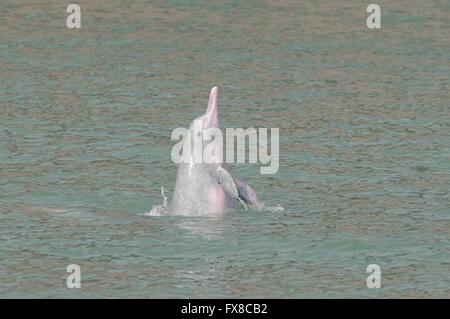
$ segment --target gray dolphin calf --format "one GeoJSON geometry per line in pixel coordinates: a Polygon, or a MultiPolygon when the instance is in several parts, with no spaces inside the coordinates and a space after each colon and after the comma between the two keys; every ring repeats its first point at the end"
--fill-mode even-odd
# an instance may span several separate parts
{"type": "MultiPolygon", "coordinates": [[[[226,165],[223,160],[223,149],[222,140],[218,141],[211,139],[208,143],[209,147],[214,146],[219,151],[213,152],[217,157],[215,162],[211,163],[199,163],[194,160],[195,150],[190,152],[188,161],[179,164],[176,182],[172,200],[169,209],[169,213],[175,215],[202,216],[219,216],[224,214],[227,209],[232,207],[239,201],[243,202],[252,206],[258,206],[258,200],[256,195],[250,186],[236,178],[232,177],[226,165]]],[[[190,136],[194,136],[194,126],[199,124],[204,133],[206,129],[214,128],[219,129],[218,100],[218,88],[214,87],[211,91],[208,106],[205,114],[197,118],[190,124],[189,131],[190,136]]],[[[202,140],[202,147],[201,152],[206,146],[204,140],[202,140]]]]}

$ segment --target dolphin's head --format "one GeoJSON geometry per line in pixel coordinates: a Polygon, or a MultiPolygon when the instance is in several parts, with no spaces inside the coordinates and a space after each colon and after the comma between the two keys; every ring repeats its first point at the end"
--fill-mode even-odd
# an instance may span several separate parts
{"type": "Polygon", "coordinates": [[[215,163],[223,163],[223,137],[220,128],[218,110],[218,87],[213,87],[211,90],[208,105],[205,113],[192,121],[189,127],[189,133],[191,137],[196,137],[200,135],[202,136],[201,148],[197,149],[194,144],[194,139],[190,139],[191,145],[191,162],[196,153],[201,152],[204,160],[205,150],[212,156],[208,163],[214,162],[215,163]]]}
{"type": "Polygon", "coordinates": [[[203,130],[210,128],[219,128],[218,102],[218,92],[219,90],[217,86],[212,88],[209,99],[208,106],[205,113],[190,123],[190,129],[193,129],[196,123],[201,123],[202,129],[203,130]]]}

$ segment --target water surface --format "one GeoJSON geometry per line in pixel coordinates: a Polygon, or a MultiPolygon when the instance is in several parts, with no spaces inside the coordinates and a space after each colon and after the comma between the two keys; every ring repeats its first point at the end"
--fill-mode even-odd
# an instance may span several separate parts
{"type": "Polygon", "coordinates": [[[366,26],[366,1],[195,1],[78,1],[82,11],[82,29],[67,30],[65,4],[58,1],[1,0],[0,7],[0,297],[98,298],[229,297],[315,298],[320,297],[449,297],[450,161],[450,62],[450,6],[448,1],[381,1],[382,29],[370,31],[366,26]],[[251,184],[267,208],[255,212],[238,207],[221,219],[144,216],[153,206],[162,204],[161,186],[171,194],[175,181],[176,167],[170,160],[170,132],[204,112],[210,87],[220,85],[219,105],[223,127],[280,127],[280,169],[276,175],[260,175],[258,164],[232,165],[233,173],[251,184]],[[82,289],[66,289],[66,266],[78,263],[82,273],[82,289]],[[375,263],[382,269],[382,289],[366,288],[366,266],[375,263]]]}

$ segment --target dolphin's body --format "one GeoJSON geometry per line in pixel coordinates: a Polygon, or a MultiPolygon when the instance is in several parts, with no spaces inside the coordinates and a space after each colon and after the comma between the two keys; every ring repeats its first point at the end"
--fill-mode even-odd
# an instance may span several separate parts
{"type": "MultiPolygon", "coordinates": [[[[169,210],[170,214],[178,215],[197,216],[220,216],[224,214],[227,208],[233,207],[238,200],[256,207],[258,204],[257,196],[250,186],[243,182],[231,176],[223,160],[212,163],[198,163],[193,160],[194,152],[191,152],[189,163],[180,163],[179,165],[174,193],[169,210]]],[[[199,117],[192,122],[189,128],[189,132],[193,137],[194,131],[194,122],[201,123],[203,131],[209,128],[219,128],[218,103],[218,88],[214,87],[211,91],[208,106],[205,114],[199,117]]],[[[216,145],[218,149],[223,150],[223,145],[216,145]]],[[[209,143],[215,143],[218,141],[213,140],[209,143]]],[[[217,156],[223,156],[217,151],[217,156]]]]}

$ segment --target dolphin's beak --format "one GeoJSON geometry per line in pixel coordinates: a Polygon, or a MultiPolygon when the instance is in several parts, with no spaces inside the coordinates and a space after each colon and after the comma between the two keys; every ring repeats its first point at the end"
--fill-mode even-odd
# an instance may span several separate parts
{"type": "Polygon", "coordinates": [[[206,111],[204,120],[203,125],[203,129],[211,128],[212,127],[219,128],[218,106],[218,88],[217,86],[212,88],[209,99],[208,106],[206,111]]]}

